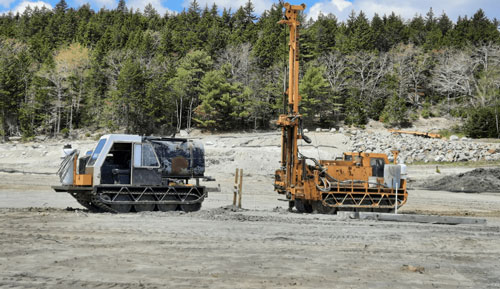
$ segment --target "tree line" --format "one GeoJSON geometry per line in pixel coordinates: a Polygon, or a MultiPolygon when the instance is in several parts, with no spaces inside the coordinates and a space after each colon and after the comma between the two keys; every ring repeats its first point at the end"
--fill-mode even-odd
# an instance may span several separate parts
{"type": "MultiPolygon", "coordinates": [[[[194,0],[181,13],[160,15],[150,4],[143,11],[128,9],[122,0],[115,9],[92,10],[88,4],[74,10],[62,0],[52,9],[28,8],[21,14],[8,13],[0,16],[0,132],[4,136],[21,135],[26,138],[41,134],[58,136],[80,128],[118,130],[141,134],[167,134],[187,128],[197,127],[209,130],[268,129],[284,108],[283,95],[288,51],[286,26],[276,24],[283,16],[282,4],[274,4],[258,18],[251,0],[234,12],[227,9],[220,11],[216,5],[202,7],[194,0]]],[[[436,17],[432,9],[425,15],[406,20],[393,13],[368,19],[363,12],[352,13],[346,21],[340,21],[333,15],[321,15],[315,20],[301,18],[300,49],[302,111],[307,125],[335,126],[342,122],[362,127],[370,119],[380,120],[390,126],[406,126],[419,117],[450,115],[466,118],[464,129],[471,136],[499,137],[500,45],[499,21],[487,18],[481,9],[471,17],[461,16],[454,22],[444,13],[436,17]]]]}

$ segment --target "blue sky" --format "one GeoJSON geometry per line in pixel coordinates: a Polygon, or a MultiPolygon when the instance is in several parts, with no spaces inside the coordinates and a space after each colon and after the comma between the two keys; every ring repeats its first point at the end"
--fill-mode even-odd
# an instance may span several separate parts
{"type": "MultiPolygon", "coordinates": [[[[370,18],[375,12],[381,15],[390,13],[393,11],[407,19],[412,17],[417,14],[425,15],[431,6],[436,15],[440,15],[444,10],[452,20],[456,20],[459,15],[466,15],[471,16],[480,8],[486,11],[487,16],[491,18],[495,17],[500,19],[500,0],[381,0],[305,0],[300,2],[292,2],[292,4],[297,4],[304,3],[307,5],[306,14],[310,17],[315,18],[321,13],[325,14],[332,13],[336,15],[340,19],[345,20],[352,10],[358,11],[363,10],[370,18]]],[[[127,6],[142,9],[150,2],[160,13],[171,12],[178,12],[189,5],[190,0],[183,0],[179,1],[171,0],[126,0],[127,6]]],[[[46,6],[51,9],[59,0],[0,0],[0,12],[17,11],[22,12],[27,5],[34,6],[46,6]]],[[[86,3],[90,3],[91,7],[96,10],[104,6],[111,9],[116,7],[118,0],[66,0],[69,5],[76,8],[86,3]]],[[[248,0],[197,0],[203,8],[207,4],[210,6],[215,2],[221,10],[223,7],[235,9],[244,4],[248,0]]],[[[251,0],[254,4],[257,15],[270,7],[277,0],[251,0]]]]}

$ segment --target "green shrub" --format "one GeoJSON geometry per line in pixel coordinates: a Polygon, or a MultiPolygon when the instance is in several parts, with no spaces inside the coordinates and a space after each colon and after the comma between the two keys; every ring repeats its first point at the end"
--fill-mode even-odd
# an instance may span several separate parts
{"type": "Polygon", "coordinates": [[[423,105],[423,108],[421,112],[421,116],[426,119],[430,117],[432,117],[435,115],[432,112],[431,108],[431,104],[429,102],[425,102],[423,105]]]}
{"type": "Polygon", "coordinates": [[[60,134],[65,138],[67,138],[69,135],[69,130],[68,128],[64,128],[60,130],[60,134]]]}
{"type": "Polygon", "coordinates": [[[347,125],[363,126],[367,124],[368,123],[368,119],[367,114],[364,107],[362,103],[356,100],[352,97],[350,97],[346,99],[345,106],[345,116],[344,123],[347,125]]]}
{"type": "Polygon", "coordinates": [[[500,106],[496,107],[485,107],[474,109],[470,111],[468,116],[464,125],[464,131],[467,136],[474,138],[496,138],[500,137],[498,130],[497,132],[496,114],[496,110],[500,115],[500,106]]]}
{"type": "Polygon", "coordinates": [[[393,95],[393,96],[389,98],[387,102],[383,112],[381,116],[381,120],[386,124],[390,126],[394,126],[405,127],[409,125],[410,123],[409,115],[405,100],[403,98],[399,98],[397,95],[393,95]]]}

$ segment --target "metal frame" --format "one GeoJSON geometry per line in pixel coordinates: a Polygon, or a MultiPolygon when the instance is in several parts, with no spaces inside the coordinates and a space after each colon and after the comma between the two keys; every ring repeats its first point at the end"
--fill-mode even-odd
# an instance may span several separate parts
{"type": "Polygon", "coordinates": [[[183,204],[193,204],[202,202],[207,195],[205,187],[187,186],[152,187],[121,186],[119,190],[111,190],[119,187],[105,186],[98,186],[98,195],[107,194],[114,195],[111,200],[106,200],[100,197],[99,200],[104,203],[109,204],[183,204]],[[118,195],[128,195],[132,200],[130,201],[117,201],[116,199],[118,195]],[[149,201],[141,201],[140,198],[144,195],[151,195],[155,197],[155,201],[147,200],[149,201]],[[179,201],[169,200],[164,200],[166,196],[174,196],[179,197],[179,201]],[[193,200],[186,200],[190,196],[198,197],[193,200]]]}

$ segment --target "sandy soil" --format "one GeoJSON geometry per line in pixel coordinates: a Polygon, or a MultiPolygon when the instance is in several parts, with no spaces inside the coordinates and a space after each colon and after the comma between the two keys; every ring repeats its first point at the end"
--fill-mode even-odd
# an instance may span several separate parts
{"type": "MultiPolygon", "coordinates": [[[[158,212],[115,215],[106,213],[94,214],[84,210],[69,195],[52,192],[50,185],[59,182],[54,173],[58,165],[60,143],[44,144],[44,148],[33,148],[33,144],[1,145],[0,182],[0,287],[13,288],[289,288],[500,288],[500,194],[472,194],[419,190],[410,190],[408,203],[402,208],[401,213],[420,213],[487,218],[487,225],[439,225],[351,220],[343,220],[335,216],[287,212],[286,206],[272,190],[272,173],[278,163],[277,133],[235,135],[202,137],[207,149],[207,174],[215,176],[223,189],[221,193],[211,193],[199,212],[187,214],[179,212],[166,213],[158,212]],[[233,171],[237,166],[245,169],[243,210],[231,210],[233,171]]],[[[309,153],[327,159],[349,147],[343,135],[312,135],[316,145],[302,148],[309,153]]],[[[409,174],[417,181],[435,176],[435,167],[409,166],[409,174]]],[[[440,168],[442,175],[467,171],[472,168],[440,168]]],[[[80,148],[92,146],[93,142],[78,142],[80,148]]]]}

